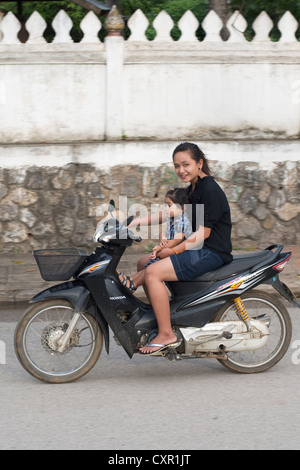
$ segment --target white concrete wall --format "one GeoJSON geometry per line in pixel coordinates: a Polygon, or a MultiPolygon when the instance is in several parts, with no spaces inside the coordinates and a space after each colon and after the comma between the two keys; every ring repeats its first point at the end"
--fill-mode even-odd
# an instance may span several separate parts
{"type": "MultiPolygon", "coordinates": [[[[41,57],[41,46],[36,53],[39,58],[38,63],[32,63],[32,59],[28,55],[33,53],[28,54],[23,50],[22,55],[11,63],[6,59],[0,58],[0,81],[5,94],[5,103],[0,104],[0,142],[6,143],[25,142],[51,142],[89,140],[100,140],[104,138],[105,128],[105,66],[98,62],[89,61],[88,64],[80,55],[78,49],[71,54],[78,58],[76,63],[67,61],[71,52],[57,51],[54,58],[43,61],[41,57]]],[[[84,48],[81,53],[85,53],[84,48]]]]}
{"type": "MultiPolygon", "coordinates": [[[[113,167],[123,165],[135,165],[143,167],[158,167],[164,164],[169,164],[173,169],[172,158],[172,153],[179,141],[153,141],[127,142],[72,143],[58,144],[21,144],[0,145],[0,178],[1,176],[1,168],[8,169],[30,167],[62,167],[71,163],[82,163],[91,164],[97,169],[110,171],[113,167]]],[[[261,170],[272,170],[282,162],[297,162],[300,166],[300,141],[253,141],[238,140],[234,141],[195,141],[211,161],[219,162],[221,171],[225,171],[233,165],[242,162],[258,163],[261,170]]]]}
{"type": "Polygon", "coordinates": [[[178,22],[182,35],[179,41],[173,41],[170,34],[174,21],[162,11],[153,22],[157,35],[154,41],[147,41],[144,33],[148,25],[146,17],[138,10],[129,21],[131,36],[126,42],[120,37],[107,37],[104,44],[100,43],[97,35],[102,25],[93,13],[89,13],[80,25],[85,35],[80,43],[73,43],[69,33],[73,23],[62,10],[52,22],[56,33],[53,43],[47,44],[43,37],[46,22],[36,13],[25,23],[30,37],[25,45],[18,41],[19,23],[11,12],[0,23],[0,144],[70,142],[152,138],[164,140],[281,139],[298,139],[300,131],[300,45],[295,36],[297,23],[290,13],[285,14],[279,25],[281,40],[276,43],[270,41],[268,35],[273,25],[269,17],[263,12],[254,23],[255,39],[250,43],[236,30],[244,31],[246,27],[244,18],[236,12],[227,24],[231,34],[228,42],[222,42],[219,33],[221,26],[220,20],[212,10],[202,24],[206,34],[205,41],[199,42],[194,35],[199,23],[190,11],[178,22]]]}
{"type": "Polygon", "coordinates": [[[253,55],[253,51],[247,54],[247,62],[227,63],[230,59],[229,50],[226,60],[217,55],[217,50],[213,50],[210,58],[215,57],[214,63],[207,63],[199,50],[192,64],[185,64],[183,56],[180,64],[157,59],[156,63],[148,62],[133,66],[125,62],[124,71],[123,129],[125,134],[131,137],[135,136],[182,139],[191,136],[203,138],[287,138],[299,136],[300,124],[299,105],[294,103],[292,97],[292,88],[300,73],[300,64],[267,63],[259,63],[253,55]]]}

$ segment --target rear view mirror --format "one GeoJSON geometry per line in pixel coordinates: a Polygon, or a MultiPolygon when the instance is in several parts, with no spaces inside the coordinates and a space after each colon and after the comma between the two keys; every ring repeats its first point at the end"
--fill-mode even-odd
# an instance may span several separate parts
{"type": "Polygon", "coordinates": [[[108,206],[108,210],[112,216],[112,212],[115,211],[116,207],[115,208],[115,203],[113,199],[111,199],[108,206]]]}

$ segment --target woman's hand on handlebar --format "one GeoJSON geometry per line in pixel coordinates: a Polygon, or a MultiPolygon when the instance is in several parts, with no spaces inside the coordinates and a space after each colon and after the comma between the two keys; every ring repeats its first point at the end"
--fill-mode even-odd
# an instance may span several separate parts
{"type": "Polygon", "coordinates": [[[135,227],[140,225],[139,219],[134,219],[126,226],[129,228],[135,227]]]}
{"type": "Polygon", "coordinates": [[[128,226],[128,228],[131,228],[135,226],[146,226],[157,225],[166,221],[167,217],[167,212],[165,211],[159,211],[157,212],[145,217],[140,217],[133,220],[128,226]]]}

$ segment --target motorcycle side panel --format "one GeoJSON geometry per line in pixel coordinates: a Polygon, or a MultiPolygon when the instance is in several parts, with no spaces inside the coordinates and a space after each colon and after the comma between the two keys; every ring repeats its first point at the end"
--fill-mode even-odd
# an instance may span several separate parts
{"type": "Polygon", "coordinates": [[[121,322],[118,312],[122,307],[122,300],[126,305],[126,311],[131,304],[130,311],[135,310],[140,302],[133,297],[127,294],[125,296],[124,291],[118,289],[122,287],[119,283],[116,276],[114,274],[109,277],[110,265],[105,271],[105,275],[99,277],[96,272],[92,272],[83,277],[83,281],[87,288],[90,292],[96,304],[99,308],[104,318],[130,358],[133,354],[139,341],[139,337],[136,330],[133,327],[127,331],[121,322]],[[110,297],[125,297],[124,299],[120,298],[115,301],[111,301],[110,297]]]}
{"type": "Polygon", "coordinates": [[[174,282],[170,282],[166,283],[171,293],[174,298],[181,298],[185,297],[190,296],[196,293],[200,296],[202,292],[208,291],[210,287],[213,286],[214,282],[205,282],[193,281],[183,282],[178,281],[174,282]]]}
{"type": "Polygon", "coordinates": [[[180,326],[193,326],[198,328],[202,327],[212,320],[217,313],[225,304],[228,299],[221,299],[208,302],[205,304],[201,305],[201,309],[198,305],[185,309],[177,309],[173,314],[172,303],[171,306],[171,320],[173,325],[180,326]]]}
{"type": "MultiPolygon", "coordinates": [[[[174,301],[170,303],[171,311],[171,321],[173,326],[191,326],[200,328],[210,321],[223,306],[226,302],[225,298],[220,300],[209,302],[206,304],[201,306],[201,310],[198,306],[189,309],[181,310],[180,307],[182,302],[174,301]]],[[[135,324],[135,328],[143,331],[157,329],[157,324],[155,315],[152,308],[150,306],[139,310],[143,313],[141,317],[135,324]]]]}

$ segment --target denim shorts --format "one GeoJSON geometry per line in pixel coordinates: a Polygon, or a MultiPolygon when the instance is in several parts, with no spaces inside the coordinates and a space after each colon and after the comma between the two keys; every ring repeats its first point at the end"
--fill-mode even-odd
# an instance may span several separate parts
{"type": "Polygon", "coordinates": [[[173,255],[172,254],[170,258],[172,262],[175,272],[179,281],[188,281],[192,280],[201,275],[205,273],[216,269],[222,266],[224,262],[218,254],[206,249],[200,249],[198,250],[188,250],[178,254],[173,255]]]}

